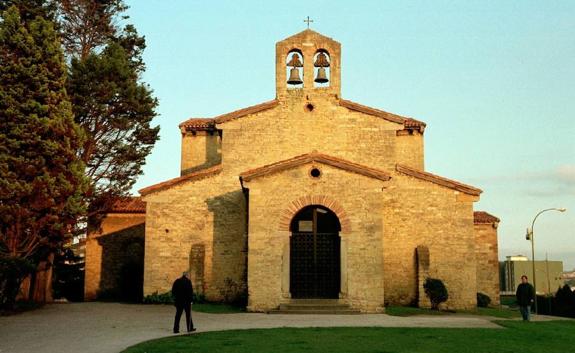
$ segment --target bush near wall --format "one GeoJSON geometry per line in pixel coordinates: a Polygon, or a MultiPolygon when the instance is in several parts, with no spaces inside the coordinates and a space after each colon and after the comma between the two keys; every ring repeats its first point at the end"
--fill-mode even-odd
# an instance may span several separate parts
{"type": "Polygon", "coordinates": [[[491,302],[491,298],[487,295],[479,292],[478,294],[477,292],[477,306],[480,307],[487,307],[489,306],[491,302]]]}
{"type": "Polygon", "coordinates": [[[31,273],[35,270],[35,266],[30,262],[28,260],[16,257],[12,257],[0,256],[0,310],[9,310],[13,309],[17,295],[18,295],[22,281],[31,273]]]}
{"type": "Polygon", "coordinates": [[[430,300],[431,304],[431,310],[439,310],[439,305],[444,302],[449,298],[447,289],[442,281],[443,280],[432,278],[426,278],[423,286],[426,294],[430,300]]]}
{"type": "Polygon", "coordinates": [[[538,314],[550,315],[575,318],[575,292],[571,292],[570,286],[566,285],[558,289],[555,296],[537,296],[538,314]]]}
{"type": "MultiPolygon", "coordinates": [[[[145,296],[143,299],[143,304],[170,304],[171,306],[174,302],[172,295],[170,291],[163,293],[159,294],[158,292],[154,292],[153,294],[145,296]]],[[[198,304],[205,303],[206,301],[204,296],[194,293],[193,298],[193,303],[198,304]]]]}

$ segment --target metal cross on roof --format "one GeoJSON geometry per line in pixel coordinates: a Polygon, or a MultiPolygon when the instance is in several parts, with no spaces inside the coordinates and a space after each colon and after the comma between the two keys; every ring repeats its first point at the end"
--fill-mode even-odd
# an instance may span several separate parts
{"type": "Polygon", "coordinates": [[[309,30],[310,24],[310,22],[315,22],[309,18],[309,17],[308,15],[306,20],[305,18],[303,22],[307,22],[307,27],[309,30]]]}

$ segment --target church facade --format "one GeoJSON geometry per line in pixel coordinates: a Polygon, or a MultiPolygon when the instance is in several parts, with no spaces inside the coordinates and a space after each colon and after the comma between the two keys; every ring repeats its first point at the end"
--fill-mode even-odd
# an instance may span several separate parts
{"type": "MultiPolygon", "coordinates": [[[[424,166],[424,139],[425,123],[346,100],[341,97],[341,44],[309,29],[276,43],[276,99],[213,118],[191,118],[181,123],[182,145],[180,176],[140,190],[146,211],[110,214],[103,222],[125,222],[131,226],[144,223],[143,294],[165,293],[183,270],[189,270],[196,290],[211,300],[233,300],[247,295],[249,311],[270,311],[286,303],[313,298],[333,299],[361,312],[383,312],[388,304],[430,306],[422,288],[426,277],[441,278],[449,292],[448,309],[470,309],[476,307],[478,291],[489,295],[494,303],[500,302],[497,251],[497,218],[472,208],[482,192],[478,188],[426,172],[424,166]]],[[[86,296],[94,298],[104,281],[98,240],[105,232],[89,235],[87,243],[86,296]]]]}

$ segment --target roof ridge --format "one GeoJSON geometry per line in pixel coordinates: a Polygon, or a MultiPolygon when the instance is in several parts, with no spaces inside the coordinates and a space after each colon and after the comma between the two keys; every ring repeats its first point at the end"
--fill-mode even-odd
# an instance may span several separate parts
{"type": "Polygon", "coordinates": [[[257,113],[265,110],[270,109],[278,105],[279,103],[278,99],[274,99],[261,103],[237,110],[217,116],[214,119],[217,125],[218,124],[226,122],[240,118],[246,115],[257,113]]]}
{"type": "Polygon", "coordinates": [[[466,184],[450,179],[421,170],[420,170],[399,164],[396,164],[396,170],[401,173],[424,180],[432,182],[438,185],[444,186],[470,195],[479,196],[482,192],[482,190],[466,184]]]}
{"type": "Polygon", "coordinates": [[[386,181],[391,178],[389,174],[381,170],[369,167],[356,163],[337,157],[312,151],[312,152],[296,156],[256,168],[248,170],[240,174],[240,179],[243,181],[249,181],[255,178],[271,174],[288,169],[312,162],[317,162],[370,177],[386,181]]]}
{"type": "Polygon", "coordinates": [[[161,191],[170,187],[186,181],[192,181],[199,180],[218,174],[222,171],[222,165],[221,163],[214,166],[196,171],[182,176],[170,179],[147,187],[139,190],[139,192],[143,197],[153,192],[161,191]]]}

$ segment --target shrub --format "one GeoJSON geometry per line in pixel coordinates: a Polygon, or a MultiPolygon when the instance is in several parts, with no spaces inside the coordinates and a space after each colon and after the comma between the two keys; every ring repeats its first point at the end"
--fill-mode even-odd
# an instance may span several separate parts
{"type": "Polygon", "coordinates": [[[241,285],[230,278],[226,278],[224,282],[224,288],[219,290],[221,295],[222,295],[224,303],[234,306],[239,307],[245,307],[247,304],[247,291],[245,285],[241,285]]]}
{"type": "Polygon", "coordinates": [[[14,306],[16,298],[20,290],[20,286],[23,280],[31,273],[35,270],[34,265],[27,260],[16,257],[8,257],[0,256],[0,309],[12,309],[14,306]]]}
{"type": "Polygon", "coordinates": [[[477,303],[478,307],[487,307],[489,306],[491,302],[491,298],[487,295],[483,293],[478,292],[477,295],[477,303]]]}
{"type": "Polygon", "coordinates": [[[444,302],[448,300],[448,291],[443,283],[440,279],[430,278],[426,278],[424,285],[423,285],[425,292],[431,303],[431,310],[439,310],[439,305],[444,302]]]}
{"type": "MultiPolygon", "coordinates": [[[[157,291],[152,294],[146,296],[142,299],[144,304],[174,304],[174,300],[170,291],[160,294],[159,295],[157,291]]],[[[201,304],[206,302],[205,298],[206,297],[202,294],[193,293],[193,304],[201,304]]]]}
{"type": "Polygon", "coordinates": [[[567,284],[562,287],[558,289],[554,299],[553,311],[553,315],[563,316],[566,317],[571,317],[575,318],[575,292],[571,291],[571,288],[567,284]]]}
{"type": "Polygon", "coordinates": [[[157,291],[152,294],[148,295],[143,298],[143,303],[146,304],[173,304],[174,302],[172,295],[170,291],[160,294],[159,295],[157,291]]]}

